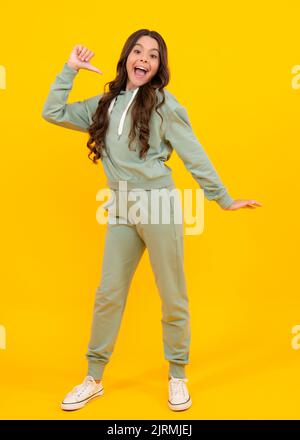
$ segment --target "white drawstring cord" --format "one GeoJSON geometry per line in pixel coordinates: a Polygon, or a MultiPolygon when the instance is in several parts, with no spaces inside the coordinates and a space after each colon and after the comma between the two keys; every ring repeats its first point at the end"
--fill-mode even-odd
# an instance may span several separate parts
{"type": "MultiPolygon", "coordinates": [[[[125,120],[126,114],[131,104],[134,99],[136,94],[138,91],[139,87],[137,87],[132,94],[132,96],[123,113],[120,120],[118,128],[118,135],[120,139],[120,137],[122,133],[125,120]]],[[[108,110],[109,116],[114,106],[116,100],[116,96],[111,102],[108,110]]]]}

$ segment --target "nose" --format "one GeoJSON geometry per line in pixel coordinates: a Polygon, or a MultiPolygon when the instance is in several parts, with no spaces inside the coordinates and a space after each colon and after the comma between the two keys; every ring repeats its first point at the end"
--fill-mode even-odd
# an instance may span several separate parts
{"type": "Polygon", "coordinates": [[[140,60],[140,61],[144,62],[145,60],[147,65],[148,64],[147,59],[146,61],[145,57],[141,57],[140,60]]]}

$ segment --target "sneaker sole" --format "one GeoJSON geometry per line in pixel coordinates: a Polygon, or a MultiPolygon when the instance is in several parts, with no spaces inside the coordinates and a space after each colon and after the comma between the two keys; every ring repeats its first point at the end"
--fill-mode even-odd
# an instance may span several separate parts
{"type": "Polygon", "coordinates": [[[189,398],[186,402],[185,402],[181,404],[172,404],[168,399],[168,405],[171,410],[176,411],[180,411],[188,409],[192,404],[192,401],[190,397],[189,398]]]}
{"type": "Polygon", "coordinates": [[[86,399],[82,401],[74,403],[64,403],[62,402],[60,406],[61,406],[61,409],[69,411],[75,410],[79,409],[83,407],[91,400],[98,397],[102,396],[104,394],[104,390],[103,387],[100,391],[86,399]]]}

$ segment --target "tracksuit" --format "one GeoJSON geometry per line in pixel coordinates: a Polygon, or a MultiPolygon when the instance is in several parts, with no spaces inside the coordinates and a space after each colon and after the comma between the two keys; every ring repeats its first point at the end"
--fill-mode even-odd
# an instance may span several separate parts
{"type": "MultiPolygon", "coordinates": [[[[169,364],[169,376],[185,378],[185,367],[189,362],[191,335],[189,305],[184,268],[183,241],[183,224],[174,221],[176,189],[172,176],[172,170],[166,163],[175,149],[185,166],[203,190],[206,198],[217,202],[221,208],[226,208],[234,201],[223,184],[209,158],[194,133],[186,110],[168,90],[164,89],[165,103],[158,109],[164,120],[153,109],[149,123],[150,132],[149,143],[150,147],[144,160],[139,157],[139,146],[137,137],[132,144],[133,148],[128,148],[128,137],[131,125],[131,112],[132,104],[139,90],[138,87],[130,90],[122,90],[111,102],[109,108],[109,125],[106,133],[105,148],[101,161],[112,196],[104,206],[110,220],[107,225],[101,276],[96,291],[90,340],[87,348],[88,374],[97,379],[101,379],[105,368],[111,357],[117,338],[132,278],[145,249],[147,248],[162,306],[162,321],[164,355],[169,364]],[[141,205],[150,219],[153,208],[151,202],[151,192],[161,190],[165,198],[163,204],[167,201],[170,207],[170,223],[164,223],[160,215],[158,223],[140,222],[130,216],[130,210],[135,202],[130,200],[129,193],[134,192],[138,196],[140,191],[149,196],[141,205]],[[126,181],[126,191],[120,190],[119,181],[126,181]]],[[[56,77],[51,86],[42,111],[43,118],[52,123],[69,129],[87,132],[103,92],[85,100],[72,103],[67,102],[77,71],[65,63],[61,71],[56,77]]],[[[162,99],[162,93],[155,89],[158,102],[162,99]]]]}

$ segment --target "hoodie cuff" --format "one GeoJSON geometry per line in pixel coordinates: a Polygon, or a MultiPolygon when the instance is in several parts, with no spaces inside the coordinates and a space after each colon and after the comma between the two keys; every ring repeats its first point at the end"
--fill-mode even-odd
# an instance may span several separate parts
{"type": "Polygon", "coordinates": [[[62,71],[63,69],[63,73],[70,75],[71,77],[75,77],[79,72],[79,71],[73,68],[66,63],[68,62],[65,62],[62,71]]]}
{"type": "Polygon", "coordinates": [[[234,201],[234,199],[227,193],[226,192],[223,196],[218,199],[214,200],[219,204],[220,207],[224,209],[230,206],[234,201]]]}

